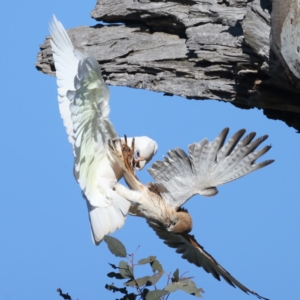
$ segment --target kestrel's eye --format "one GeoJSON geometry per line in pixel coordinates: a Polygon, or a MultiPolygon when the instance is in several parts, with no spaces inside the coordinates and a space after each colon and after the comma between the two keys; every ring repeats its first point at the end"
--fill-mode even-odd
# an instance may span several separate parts
{"type": "Polygon", "coordinates": [[[176,221],[171,221],[168,227],[169,228],[176,225],[176,221]]]}
{"type": "Polygon", "coordinates": [[[138,159],[140,156],[140,152],[138,149],[136,152],[135,150],[134,157],[136,159],[138,159]]]}

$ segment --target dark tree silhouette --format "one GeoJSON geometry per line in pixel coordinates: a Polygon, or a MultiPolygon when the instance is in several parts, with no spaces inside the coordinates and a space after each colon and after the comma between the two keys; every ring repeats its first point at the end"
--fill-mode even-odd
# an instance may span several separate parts
{"type": "Polygon", "coordinates": [[[59,287],[57,290],[58,293],[59,291],[60,296],[64,299],[68,300],[72,300],[71,296],[67,293],[65,295],[59,287]]]}

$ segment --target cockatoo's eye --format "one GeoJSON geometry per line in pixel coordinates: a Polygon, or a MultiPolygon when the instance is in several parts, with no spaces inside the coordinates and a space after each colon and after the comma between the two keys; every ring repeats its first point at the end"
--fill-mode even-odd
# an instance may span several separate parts
{"type": "Polygon", "coordinates": [[[140,157],[140,152],[138,149],[136,152],[135,150],[134,157],[136,160],[140,157]]]}

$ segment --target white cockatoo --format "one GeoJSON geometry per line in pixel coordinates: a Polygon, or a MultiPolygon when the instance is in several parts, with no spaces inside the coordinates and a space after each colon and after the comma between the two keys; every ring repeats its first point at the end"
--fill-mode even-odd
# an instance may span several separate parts
{"type": "Polygon", "coordinates": [[[238,131],[225,143],[229,129],[225,128],[214,141],[210,142],[206,139],[188,146],[189,155],[179,148],[170,151],[163,161],[156,161],[148,171],[155,181],[146,186],[142,184],[134,174],[134,144],[130,146],[125,144],[126,142],[119,140],[110,141],[109,145],[112,153],[126,172],[124,176],[131,190],[120,184],[116,184],[115,191],[133,203],[130,209],[131,214],[145,218],[150,227],[154,229],[157,235],[170,247],[176,248],[176,252],[182,254],[182,258],[186,259],[191,263],[203,268],[207,272],[212,274],[219,281],[221,275],[230,285],[239,287],[242,291],[255,295],[260,299],[266,299],[243,285],[229,273],[208,253],[204,249],[189,232],[192,230],[192,219],[190,214],[181,206],[194,195],[211,196],[216,195],[218,191],[216,187],[239,178],[259,169],[271,164],[274,160],[267,160],[256,164],[257,159],[265,154],[271,147],[267,146],[259,150],[255,150],[268,136],[266,135],[253,140],[256,134],[253,132],[241,139],[245,132],[244,128],[238,131]],[[122,153],[120,153],[120,144],[122,144],[122,153]]]}
{"type": "MultiPolygon", "coordinates": [[[[50,26],[50,30],[52,39],[50,40],[56,72],[58,92],[59,109],[70,141],[73,147],[73,153],[75,157],[74,166],[74,175],[80,186],[87,204],[91,226],[93,240],[95,244],[99,244],[106,234],[112,233],[123,225],[131,203],[116,193],[113,189],[116,183],[123,175],[123,169],[111,155],[108,146],[108,140],[118,138],[113,126],[109,120],[109,89],[105,84],[98,64],[95,58],[88,53],[75,49],[64,27],[54,16],[50,26]]],[[[135,138],[135,155],[138,162],[136,168],[141,170],[157,151],[158,148],[156,142],[146,136],[135,138]]],[[[128,137],[129,142],[133,139],[128,137]]]]}

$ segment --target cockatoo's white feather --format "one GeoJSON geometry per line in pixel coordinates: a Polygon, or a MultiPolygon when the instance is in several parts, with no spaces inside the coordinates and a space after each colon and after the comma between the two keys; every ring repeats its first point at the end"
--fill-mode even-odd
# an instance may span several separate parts
{"type": "MultiPolygon", "coordinates": [[[[113,158],[109,152],[107,143],[109,139],[114,139],[118,137],[109,119],[109,91],[103,80],[98,63],[93,56],[86,52],[82,52],[74,48],[68,35],[61,23],[54,16],[50,28],[52,39],[50,40],[57,76],[59,108],[72,146],[75,158],[74,167],[74,175],[81,188],[88,207],[93,239],[96,244],[100,243],[104,236],[122,227],[130,205],[128,201],[112,190],[115,184],[123,175],[123,170],[113,158]]],[[[136,148],[142,157],[141,166],[150,160],[157,150],[157,143],[146,137],[137,137],[136,142],[136,148]]]]}
{"type": "Polygon", "coordinates": [[[64,28],[60,22],[53,15],[53,20],[50,25],[50,31],[52,38],[50,42],[53,53],[53,57],[55,64],[57,80],[58,90],[58,95],[59,107],[60,113],[67,131],[69,141],[73,144],[74,143],[73,132],[73,126],[71,118],[71,113],[69,108],[70,104],[70,101],[67,97],[67,92],[70,90],[74,90],[74,76],[77,72],[78,63],[78,59],[75,57],[73,52],[74,48],[70,39],[64,28]]]}

